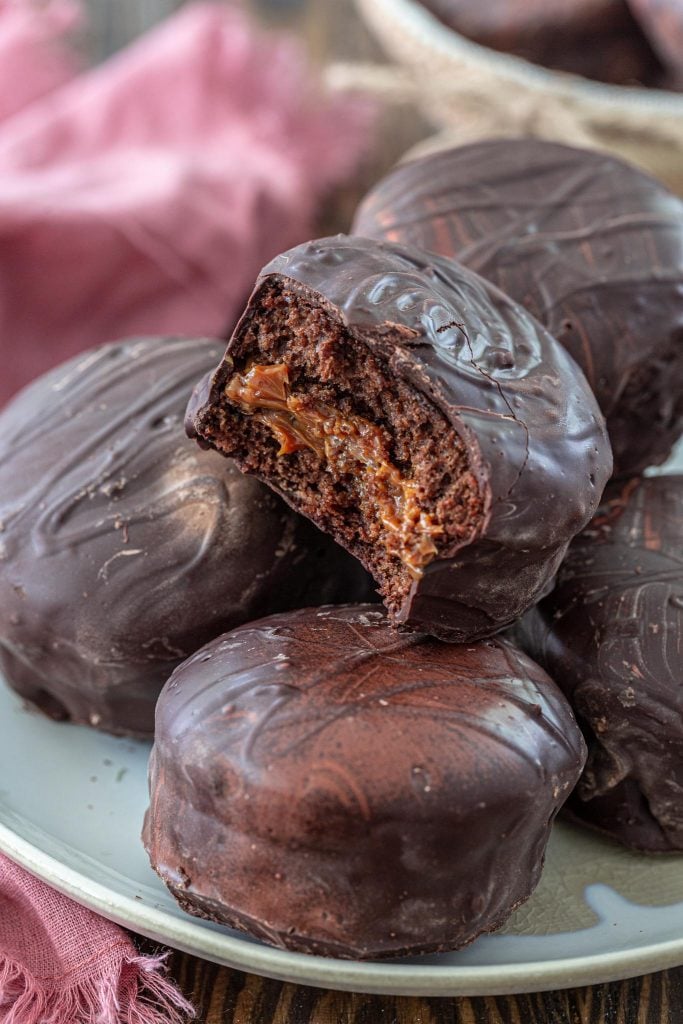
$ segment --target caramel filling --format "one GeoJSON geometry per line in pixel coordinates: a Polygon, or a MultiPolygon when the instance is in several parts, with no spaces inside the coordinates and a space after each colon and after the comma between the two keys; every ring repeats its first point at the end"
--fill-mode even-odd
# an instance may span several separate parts
{"type": "Polygon", "coordinates": [[[444,535],[443,527],[419,506],[420,486],[402,474],[390,460],[385,436],[379,427],[359,416],[342,416],[332,406],[290,393],[288,368],[285,364],[267,365],[252,364],[243,374],[235,374],[226,388],[227,397],[253,417],[266,424],[280,445],[278,456],[285,456],[306,448],[317,453],[337,476],[353,478],[364,512],[376,516],[385,529],[384,544],[389,554],[396,556],[416,579],[438,552],[434,538],[444,535]]]}

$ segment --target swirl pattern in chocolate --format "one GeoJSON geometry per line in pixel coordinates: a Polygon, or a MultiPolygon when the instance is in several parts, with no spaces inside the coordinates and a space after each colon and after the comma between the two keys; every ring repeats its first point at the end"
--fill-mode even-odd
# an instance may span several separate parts
{"type": "Polygon", "coordinates": [[[244,478],[232,464],[187,442],[182,429],[183,412],[193,384],[220,356],[221,344],[215,341],[160,338],[127,341],[89,351],[43,376],[13,400],[0,414],[0,665],[9,684],[28,700],[52,716],[90,724],[111,732],[151,735],[156,697],[174,666],[215,635],[255,616],[309,602],[367,594],[367,579],[356,563],[255,481],[244,478]]]}
{"type": "Polygon", "coordinates": [[[520,638],[528,650],[548,669],[569,698],[588,739],[589,757],[586,769],[568,806],[573,817],[637,849],[658,852],[683,849],[683,475],[664,475],[626,484],[606,502],[592,524],[572,543],[552,594],[521,621],[520,638]]]}
{"type": "Polygon", "coordinates": [[[605,415],[614,453],[616,475],[627,475],[664,460],[683,429],[683,202],[642,172],[606,154],[533,139],[495,139],[433,154],[398,167],[372,189],[357,212],[353,229],[359,234],[417,246],[458,260],[496,284],[540,320],[580,364],[605,415]]]}
{"type": "Polygon", "coordinates": [[[150,774],[151,802],[142,834],[152,864],[185,910],[245,930],[270,944],[317,954],[357,958],[384,957],[456,948],[501,925],[515,906],[527,899],[538,881],[552,821],[576,781],[584,761],[585,747],[566,700],[544,672],[506,641],[493,640],[462,647],[393,629],[377,605],[312,608],[270,617],[235,630],[204,647],[176,670],[159,699],[150,774]]]}
{"type": "MultiPolygon", "coordinates": [[[[277,258],[262,271],[246,311],[231,340],[224,361],[194,397],[188,412],[189,431],[274,487],[293,506],[336,537],[374,573],[395,621],[449,640],[463,642],[493,634],[523,614],[550,584],[570,540],[592,517],[611,471],[611,453],[601,414],[580,370],[540,324],[491,284],[450,260],[394,244],[340,236],[306,243],[277,258]],[[303,455],[282,451],[271,434],[256,434],[251,413],[235,398],[234,384],[247,368],[269,361],[262,332],[274,310],[294,308],[303,303],[297,322],[306,324],[302,345],[325,362],[302,374],[299,401],[309,404],[322,389],[327,402],[350,410],[364,387],[359,419],[386,425],[393,413],[387,397],[399,384],[422,403],[397,420],[389,446],[395,452],[402,447],[406,475],[419,470],[408,463],[419,442],[417,416],[425,409],[424,431],[447,423],[444,446],[464,452],[457,480],[448,477],[438,500],[460,503],[465,480],[467,505],[455,536],[447,538],[417,576],[408,577],[396,559],[380,565],[376,552],[382,543],[363,540],[361,528],[350,532],[342,515],[335,521],[321,497],[331,462],[301,462],[302,470],[293,475],[303,455]],[[324,316],[347,334],[335,340],[324,316]],[[371,364],[377,364],[375,393],[370,393],[371,364]],[[343,384],[343,375],[353,369],[356,383],[343,384]]],[[[294,359],[293,327],[279,322],[272,328],[282,365],[294,359]]],[[[346,508],[364,499],[351,491],[346,508]]],[[[434,503],[423,503],[426,516],[434,512],[434,503]]],[[[353,488],[347,477],[338,486],[353,488]]]]}

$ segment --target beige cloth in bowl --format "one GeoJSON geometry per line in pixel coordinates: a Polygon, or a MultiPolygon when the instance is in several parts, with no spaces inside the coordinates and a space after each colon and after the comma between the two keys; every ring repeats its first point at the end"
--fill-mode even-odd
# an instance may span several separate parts
{"type": "Polygon", "coordinates": [[[461,144],[491,135],[533,135],[580,146],[602,149],[622,157],[660,178],[668,186],[683,195],[683,94],[603,84],[532,65],[521,59],[480,47],[443,25],[417,0],[355,0],[368,25],[399,66],[394,69],[348,69],[347,77],[384,95],[404,102],[409,96],[441,133],[428,143],[430,148],[461,144]]]}

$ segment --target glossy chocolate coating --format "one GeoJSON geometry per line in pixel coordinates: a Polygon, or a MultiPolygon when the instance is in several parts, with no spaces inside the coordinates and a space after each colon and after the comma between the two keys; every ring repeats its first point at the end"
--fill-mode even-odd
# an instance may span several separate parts
{"type": "MultiPolygon", "coordinates": [[[[611,453],[600,412],[581,372],[564,351],[535,320],[492,285],[451,261],[393,244],[340,236],[304,244],[277,258],[262,271],[246,311],[230,343],[224,362],[194,396],[188,412],[188,429],[206,444],[217,444],[210,427],[232,372],[231,353],[258,308],[260,290],[275,278],[329,310],[386,366],[386,370],[425,396],[450,423],[467,450],[471,471],[480,489],[484,513],[472,538],[438,555],[414,581],[394,620],[444,639],[463,642],[490,635],[510,624],[535,602],[551,582],[570,540],[592,517],[611,471],[611,453]]],[[[297,509],[297,494],[282,492],[284,499],[297,509]]],[[[348,542],[350,551],[363,559],[363,549],[348,542]]]]}
{"type": "Polygon", "coordinates": [[[479,44],[516,55],[537,64],[607,82],[619,84],[649,83],[659,75],[661,67],[625,0],[489,0],[422,0],[423,4],[439,17],[448,26],[479,44]]]}
{"type": "Polygon", "coordinates": [[[151,803],[142,835],[153,866],[186,910],[245,930],[271,944],[312,953],[357,958],[382,957],[456,948],[501,925],[513,908],[528,897],[538,881],[552,820],[578,778],[586,752],[567,701],[542,670],[508,642],[493,639],[468,648],[394,630],[376,605],[313,608],[271,617],[240,628],[206,646],[175,671],[159,699],[150,774],[151,803]]]}
{"type": "Polygon", "coordinates": [[[618,475],[632,473],[664,460],[683,429],[683,203],[655,180],[619,160],[600,153],[533,139],[498,139],[437,153],[396,168],[372,189],[357,212],[353,229],[359,234],[411,244],[457,259],[495,283],[542,321],[582,367],[606,417],[618,475]]]}
{"type": "Polygon", "coordinates": [[[151,736],[156,697],[173,668],[199,646],[226,629],[263,614],[307,603],[367,594],[367,577],[352,559],[255,481],[243,477],[233,464],[188,442],[182,430],[183,413],[194,382],[221,356],[221,342],[159,338],[129,341],[92,350],[46,374],[15,398],[0,414],[0,667],[13,689],[52,717],[87,722],[109,732],[151,736]]]}
{"type": "Polygon", "coordinates": [[[553,675],[572,703],[589,744],[589,762],[569,806],[573,816],[630,846],[647,851],[683,850],[683,476],[658,476],[625,485],[602,508],[593,523],[572,544],[553,593],[522,620],[519,628],[521,641],[553,675]]]}

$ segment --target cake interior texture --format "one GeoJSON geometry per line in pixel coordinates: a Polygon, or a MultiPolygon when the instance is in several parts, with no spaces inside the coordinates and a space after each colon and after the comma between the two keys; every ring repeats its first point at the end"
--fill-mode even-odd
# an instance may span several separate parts
{"type": "Polygon", "coordinates": [[[324,301],[279,278],[268,278],[257,292],[229,350],[234,364],[221,393],[202,415],[201,431],[221,452],[236,459],[243,470],[256,474],[282,492],[292,505],[354,553],[374,575],[390,610],[396,610],[432,560],[449,556],[476,536],[484,515],[484,502],[463,441],[440,409],[408,383],[398,378],[364,340],[361,330],[347,327],[324,301]]]}

